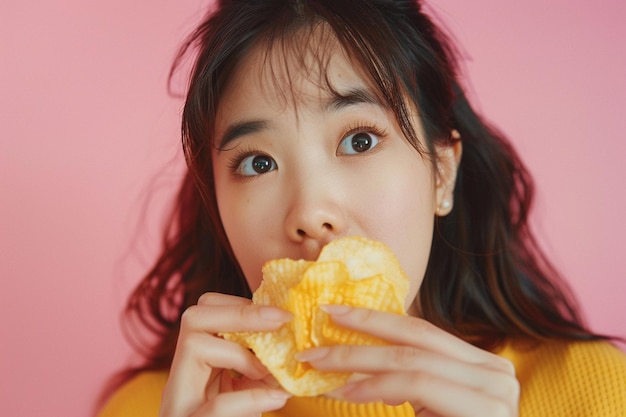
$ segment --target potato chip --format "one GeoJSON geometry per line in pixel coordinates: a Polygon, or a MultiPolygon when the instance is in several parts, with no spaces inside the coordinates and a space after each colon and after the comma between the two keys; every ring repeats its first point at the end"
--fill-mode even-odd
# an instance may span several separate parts
{"type": "Polygon", "coordinates": [[[349,237],[332,241],[323,248],[316,262],[302,260],[280,259],[267,262],[263,267],[263,281],[252,297],[255,304],[276,306],[294,313],[292,321],[271,332],[250,332],[224,333],[223,337],[241,344],[253,350],[259,359],[287,391],[297,396],[313,396],[322,394],[344,385],[351,374],[347,373],[317,371],[308,364],[295,360],[294,355],[298,352],[314,347],[342,344],[359,345],[381,345],[387,342],[373,336],[341,327],[333,323],[329,315],[319,308],[323,305],[338,304],[367,308],[404,315],[404,303],[409,287],[409,281],[392,252],[383,243],[359,237],[349,237]]]}
{"type": "Polygon", "coordinates": [[[397,259],[393,253],[384,243],[377,241],[361,237],[351,237],[335,240],[324,246],[319,256],[317,261],[338,260],[343,261],[348,269],[351,279],[358,280],[380,274],[384,275],[393,285],[396,290],[396,295],[403,295],[398,301],[403,305],[405,300],[404,299],[409,289],[409,281],[403,271],[397,259]]]}

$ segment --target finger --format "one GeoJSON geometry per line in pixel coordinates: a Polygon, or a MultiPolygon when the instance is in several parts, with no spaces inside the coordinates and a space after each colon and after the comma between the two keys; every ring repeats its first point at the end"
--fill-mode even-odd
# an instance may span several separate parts
{"type": "Polygon", "coordinates": [[[193,333],[179,342],[176,351],[173,364],[179,372],[199,373],[206,376],[213,368],[232,369],[251,379],[261,379],[267,376],[269,372],[259,361],[251,351],[238,344],[211,335],[199,333],[193,333]]]}
{"type": "Polygon", "coordinates": [[[182,313],[181,326],[182,331],[199,331],[208,333],[247,331],[266,331],[273,330],[292,319],[292,314],[284,310],[269,306],[259,306],[251,304],[236,304],[232,305],[199,305],[191,306],[182,313]]]}
{"type": "Polygon", "coordinates": [[[416,411],[415,417],[444,417],[424,408],[421,409],[416,411]]]}
{"type": "Polygon", "coordinates": [[[222,368],[236,370],[250,379],[262,379],[268,375],[268,371],[250,351],[237,344],[206,333],[193,332],[185,337],[179,338],[170,373],[163,397],[163,408],[167,413],[163,415],[179,416],[188,415],[206,401],[207,396],[211,396],[217,394],[219,390],[219,377],[222,368]]]}
{"type": "Polygon", "coordinates": [[[439,353],[465,362],[489,364],[494,367],[510,373],[514,373],[514,368],[510,362],[505,359],[476,347],[422,319],[409,316],[404,316],[367,309],[340,305],[330,305],[322,307],[332,318],[335,323],[345,327],[370,334],[386,340],[393,344],[400,344],[414,346],[426,350],[439,353]]]}
{"type": "Polygon", "coordinates": [[[271,373],[266,377],[259,379],[250,379],[243,375],[233,375],[232,372],[224,371],[221,373],[220,390],[221,392],[240,391],[255,388],[278,389],[280,386],[276,379],[271,377],[271,373]]]}
{"type": "Polygon", "coordinates": [[[242,297],[236,296],[213,292],[208,292],[201,295],[197,303],[199,305],[234,305],[251,304],[252,302],[250,299],[242,297]]]}
{"type": "Polygon", "coordinates": [[[236,391],[220,394],[212,399],[197,410],[191,417],[203,417],[216,416],[247,417],[253,415],[260,415],[261,413],[282,408],[291,395],[281,390],[257,388],[243,391],[236,391]]]}
{"type": "Polygon", "coordinates": [[[468,387],[431,375],[412,372],[404,373],[382,374],[346,385],[334,394],[348,401],[360,403],[376,401],[381,401],[391,405],[397,405],[409,401],[415,409],[426,409],[432,413],[448,417],[467,417],[480,415],[491,416],[517,416],[518,410],[518,396],[504,398],[491,396],[468,387]]]}
{"type": "Polygon", "coordinates": [[[519,385],[516,378],[508,373],[478,364],[454,360],[442,355],[407,346],[362,346],[341,345],[330,347],[325,347],[307,350],[297,354],[296,359],[309,363],[316,369],[325,371],[352,372],[367,374],[379,374],[397,372],[417,372],[437,376],[485,393],[497,397],[507,397],[519,392],[519,385]]]}
{"type": "MultiPolygon", "coordinates": [[[[199,299],[197,304],[200,306],[237,306],[252,305],[252,301],[246,298],[218,293],[208,292],[210,293],[204,293],[199,299]]],[[[259,308],[260,314],[262,314],[264,318],[272,320],[275,319],[288,321],[293,317],[292,313],[282,309],[270,306],[257,305],[256,308],[259,308]]]]}

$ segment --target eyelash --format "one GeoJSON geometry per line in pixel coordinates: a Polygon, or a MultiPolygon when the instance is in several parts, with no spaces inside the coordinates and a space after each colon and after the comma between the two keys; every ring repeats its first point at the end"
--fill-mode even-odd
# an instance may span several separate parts
{"type": "MultiPolygon", "coordinates": [[[[235,176],[244,180],[254,178],[252,176],[235,175],[242,162],[248,157],[254,155],[264,155],[272,158],[268,154],[248,145],[241,145],[237,147],[235,155],[231,158],[229,160],[227,165],[229,169],[235,176]]],[[[359,133],[370,133],[377,136],[379,139],[383,139],[387,134],[386,130],[370,122],[355,122],[348,125],[348,126],[339,137],[339,143],[347,137],[347,136],[359,133]]]]}
{"type": "Polygon", "coordinates": [[[348,127],[343,133],[340,137],[339,142],[340,142],[348,136],[359,133],[370,133],[376,135],[380,140],[386,137],[387,133],[386,129],[381,128],[375,124],[370,122],[357,122],[355,123],[351,123],[348,127]]]}
{"type": "MultiPolygon", "coordinates": [[[[229,169],[232,173],[236,173],[237,170],[245,158],[249,156],[256,155],[264,155],[270,157],[268,154],[248,145],[239,145],[235,151],[235,154],[229,160],[227,165],[229,169]]],[[[247,178],[245,175],[241,177],[247,178]]]]}

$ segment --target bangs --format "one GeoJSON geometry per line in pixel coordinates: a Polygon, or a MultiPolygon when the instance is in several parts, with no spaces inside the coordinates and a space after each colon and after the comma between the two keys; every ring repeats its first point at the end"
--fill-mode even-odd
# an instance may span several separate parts
{"type": "Polygon", "coordinates": [[[296,108],[301,105],[304,99],[300,94],[299,84],[304,80],[318,87],[320,91],[334,97],[341,95],[333,86],[327,74],[332,56],[337,52],[346,54],[345,48],[339,43],[337,37],[326,22],[317,19],[309,23],[287,28],[274,27],[268,36],[262,37],[253,50],[261,55],[262,60],[257,77],[261,91],[276,98],[283,105],[290,105],[296,108]]]}

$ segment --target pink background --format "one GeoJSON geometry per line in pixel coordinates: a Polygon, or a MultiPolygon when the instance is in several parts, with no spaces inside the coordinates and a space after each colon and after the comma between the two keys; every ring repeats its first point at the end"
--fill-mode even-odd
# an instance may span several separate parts
{"type": "MultiPolygon", "coordinates": [[[[0,312],[3,319],[0,334],[0,416],[86,416],[105,377],[128,360],[131,352],[122,335],[117,318],[127,292],[153,257],[165,204],[180,174],[181,160],[178,137],[180,101],[166,95],[166,77],[175,49],[205,6],[203,0],[86,2],[79,0],[25,2],[4,0],[0,6],[0,248],[0,312]]],[[[601,8],[582,0],[504,2],[498,1],[434,0],[433,7],[462,43],[472,91],[479,99],[475,104],[513,138],[539,183],[534,225],[545,247],[570,280],[595,330],[626,336],[626,222],[623,217],[626,143],[623,123],[626,118],[626,58],[624,54],[626,2],[604,1],[601,8]]]]}

